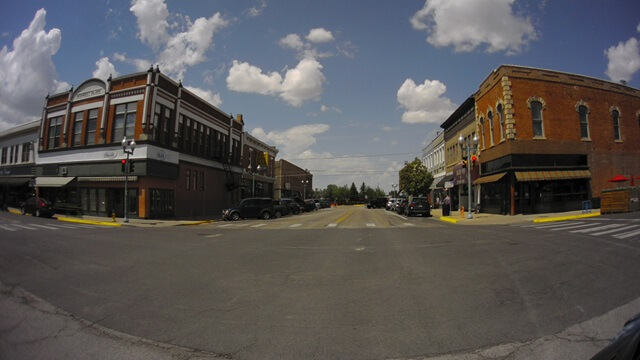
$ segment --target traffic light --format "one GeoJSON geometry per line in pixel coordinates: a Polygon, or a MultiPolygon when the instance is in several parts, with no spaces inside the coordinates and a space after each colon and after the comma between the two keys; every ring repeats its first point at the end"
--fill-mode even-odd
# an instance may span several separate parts
{"type": "Polygon", "coordinates": [[[134,162],[135,161],[131,160],[129,162],[129,173],[135,172],[134,171],[134,162]]]}
{"type": "Polygon", "coordinates": [[[122,173],[126,173],[126,169],[127,161],[126,159],[122,159],[121,162],[121,171],[122,173]]]}

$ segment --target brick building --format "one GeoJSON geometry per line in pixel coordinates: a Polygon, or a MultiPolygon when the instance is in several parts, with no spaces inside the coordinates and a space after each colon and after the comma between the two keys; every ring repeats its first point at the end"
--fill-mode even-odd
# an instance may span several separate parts
{"type": "Polygon", "coordinates": [[[580,209],[584,201],[592,200],[595,207],[599,206],[600,191],[612,185],[606,181],[617,174],[640,176],[640,90],[620,84],[569,73],[525,67],[503,65],[491,73],[480,86],[475,95],[476,125],[480,136],[479,153],[481,177],[474,183],[482,185],[476,201],[481,202],[482,211],[507,214],[547,212],[580,209]]]}
{"type": "Polygon", "coordinates": [[[46,97],[39,135],[38,160],[36,166],[36,191],[46,198],[79,204],[87,215],[109,216],[113,210],[118,217],[124,214],[124,178],[120,161],[125,158],[122,145],[123,138],[136,140],[137,146],[133,152],[127,203],[127,210],[131,217],[148,218],[164,218],[169,217],[188,218],[217,215],[221,210],[240,199],[240,183],[243,171],[242,156],[243,123],[200,98],[156,69],[151,68],[145,72],[131,74],[108,80],[90,79],[82,83],[77,89],[46,97]]]}
{"type": "Polygon", "coordinates": [[[40,124],[40,120],[30,123],[24,124],[8,130],[0,132],[0,207],[5,206],[11,206],[18,207],[22,201],[32,195],[33,189],[31,185],[35,182],[35,154],[34,149],[38,139],[38,131],[40,124]]]}
{"type": "Polygon", "coordinates": [[[313,188],[313,176],[307,169],[303,169],[285,160],[278,160],[275,167],[276,175],[276,179],[274,193],[274,197],[278,199],[283,198],[309,198],[313,188]]]}
{"type": "MultiPolygon", "coordinates": [[[[242,164],[243,168],[241,198],[252,197],[274,197],[274,188],[276,169],[276,164],[275,159],[279,151],[273,146],[268,145],[244,131],[243,136],[243,155],[242,164]]],[[[242,121],[242,116],[237,114],[238,119],[242,121]]]]}

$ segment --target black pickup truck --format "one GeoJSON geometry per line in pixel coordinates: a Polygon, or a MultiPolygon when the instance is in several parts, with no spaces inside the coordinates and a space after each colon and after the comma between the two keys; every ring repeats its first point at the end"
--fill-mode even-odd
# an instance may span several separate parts
{"type": "Polygon", "coordinates": [[[388,200],[387,198],[376,198],[378,199],[374,199],[370,200],[367,204],[367,208],[369,209],[376,208],[385,208],[388,200]]]}

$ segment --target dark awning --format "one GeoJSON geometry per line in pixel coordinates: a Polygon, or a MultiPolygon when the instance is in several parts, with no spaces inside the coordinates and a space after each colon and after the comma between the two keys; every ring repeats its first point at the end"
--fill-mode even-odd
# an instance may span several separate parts
{"type": "Polygon", "coordinates": [[[507,172],[503,172],[501,173],[495,174],[482,177],[473,182],[474,185],[495,182],[503,178],[506,173],[507,172]]]}
{"type": "Polygon", "coordinates": [[[32,178],[28,177],[0,177],[0,185],[13,186],[20,186],[26,184],[32,178]]]}
{"type": "Polygon", "coordinates": [[[591,177],[590,170],[559,170],[557,171],[537,171],[519,172],[515,172],[517,180],[521,182],[532,181],[559,180],[587,178],[591,177]]]}

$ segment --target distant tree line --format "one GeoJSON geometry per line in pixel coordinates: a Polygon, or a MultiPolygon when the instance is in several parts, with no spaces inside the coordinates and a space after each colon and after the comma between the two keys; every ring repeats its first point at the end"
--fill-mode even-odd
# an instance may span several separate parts
{"type": "Polygon", "coordinates": [[[374,188],[368,186],[363,182],[358,189],[353,182],[350,187],[346,185],[342,186],[338,186],[333,184],[328,185],[325,189],[319,189],[314,192],[314,197],[324,199],[341,204],[353,204],[364,203],[369,200],[381,197],[387,197],[387,193],[378,187],[374,188]]]}

